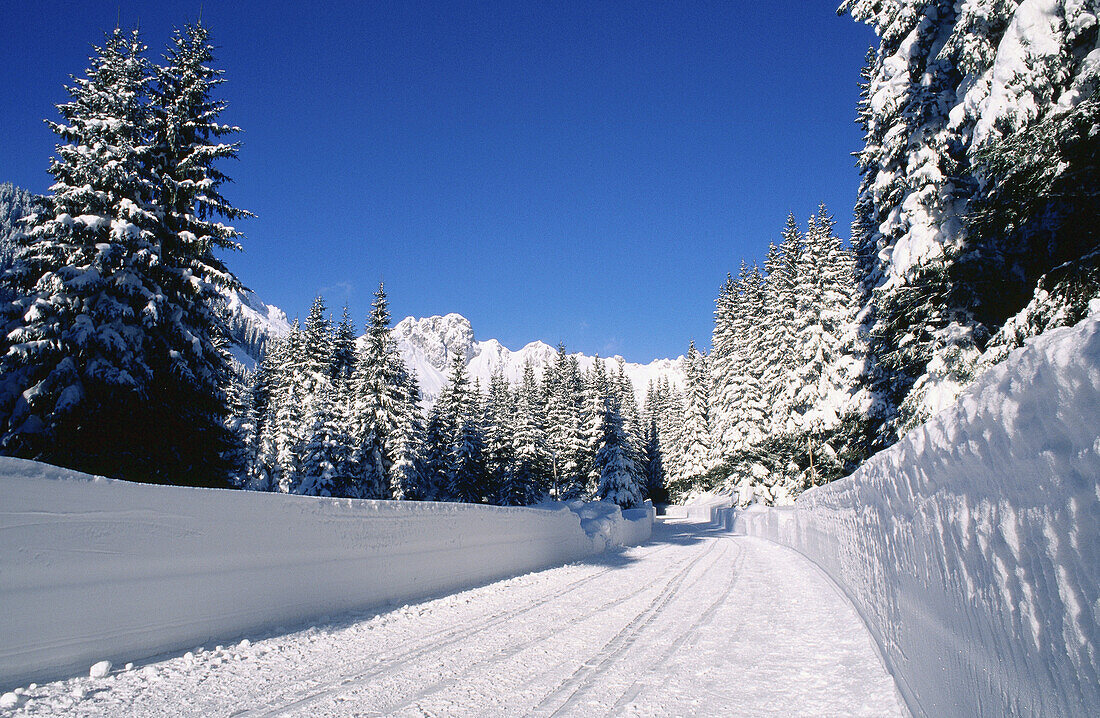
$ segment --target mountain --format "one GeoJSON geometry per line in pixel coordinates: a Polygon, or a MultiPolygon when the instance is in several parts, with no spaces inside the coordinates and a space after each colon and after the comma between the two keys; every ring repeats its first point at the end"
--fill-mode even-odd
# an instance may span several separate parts
{"type": "MultiPolygon", "coordinates": [[[[420,319],[406,317],[392,329],[407,366],[416,372],[424,399],[430,403],[445,385],[450,362],[456,354],[463,357],[471,380],[479,379],[482,387],[487,387],[491,375],[499,368],[512,384],[519,383],[526,363],[531,363],[539,375],[558,353],[555,348],[541,341],[534,341],[515,351],[508,349],[495,339],[476,341],[468,318],[453,313],[420,319]]],[[[667,376],[674,385],[684,387],[685,377],[680,359],[659,359],[647,364],[624,362],[625,372],[632,382],[640,405],[643,401],[648,383],[667,376]]],[[[576,353],[581,371],[587,371],[594,365],[596,358],[576,353]]],[[[617,372],[619,357],[600,358],[610,372],[617,372]]]]}
{"type": "MultiPolygon", "coordinates": [[[[499,368],[512,384],[519,383],[526,363],[531,363],[538,375],[554,360],[558,350],[544,342],[534,341],[513,352],[495,339],[476,341],[470,321],[459,314],[421,318],[408,317],[398,322],[392,331],[407,366],[416,373],[425,402],[432,404],[445,383],[452,356],[462,356],[471,380],[479,379],[483,388],[488,386],[491,375],[499,368]]],[[[262,356],[267,342],[286,335],[292,329],[282,309],[264,303],[253,291],[226,292],[226,316],[234,344],[229,348],[235,359],[250,370],[262,356]]],[[[667,377],[673,385],[683,388],[685,380],[681,357],[676,359],[659,359],[647,364],[624,362],[625,373],[632,381],[640,406],[644,400],[648,383],[667,377]]],[[[578,362],[582,371],[589,371],[597,359],[577,353],[578,362]]],[[[619,357],[601,358],[609,372],[617,372],[619,357]]]]}
{"type": "Polygon", "coordinates": [[[263,356],[268,341],[285,336],[290,332],[291,326],[285,313],[277,307],[265,303],[251,290],[243,289],[239,291],[224,291],[225,310],[224,314],[232,342],[229,348],[231,356],[245,368],[251,370],[263,356]]]}

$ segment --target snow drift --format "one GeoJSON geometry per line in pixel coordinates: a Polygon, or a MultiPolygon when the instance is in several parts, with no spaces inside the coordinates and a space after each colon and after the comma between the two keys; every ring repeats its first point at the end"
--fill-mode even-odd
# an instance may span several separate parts
{"type": "Polygon", "coordinates": [[[790,507],[736,512],[734,529],[792,546],[825,569],[850,596],[876,638],[913,714],[939,716],[1100,716],[1100,356],[1100,317],[1095,313],[1079,325],[1045,333],[978,380],[956,403],[868,462],[849,478],[805,493],[790,507]]]}
{"type": "Polygon", "coordinates": [[[611,505],[586,505],[584,515],[559,504],[532,509],[437,503],[365,501],[134,484],[94,477],[34,462],[0,457],[0,687],[86,672],[96,660],[123,662],[333,613],[435,595],[583,558],[615,544],[644,542],[652,526],[652,509],[623,513],[611,505]]]}

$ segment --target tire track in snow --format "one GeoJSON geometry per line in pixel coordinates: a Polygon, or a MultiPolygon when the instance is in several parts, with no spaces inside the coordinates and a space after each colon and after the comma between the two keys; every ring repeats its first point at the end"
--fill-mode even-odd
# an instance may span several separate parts
{"type": "MultiPolygon", "coordinates": [[[[531,647],[543,642],[607,611],[612,610],[652,588],[652,585],[643,585],[629,593],[595,607],[591,611],[573,617],[564,624],[556,624],[534,636],[514,645],[505,647],[485,661],[470,665],[462,672],[427,686],[410,696],[380,709],[369,711],[366,715],[372,716],[389,715],[395,713],[449,688],[460,682],[473,670],[483,671],[500,665],[531,647]]],[[[672,582],[682,582],[685,576],[698,562],[713,550],[717,542],[713,542],[702,553],[692,559],[687,567],[674,569],[675,573],[655,599],[642,612],[648,611],[672,582]]],[[[554,665],[550,671],[572,662],[564,661],[554,665]]],[[[658,552],[654,551],[650,556],[658,552]]]]}
{"type": "MultiPolygon", "coordinates": [[[[379,661],[376,657],[367,657],[340,665],[345,678],[334,685],[330,666],[318,668],[291,686],[264,700],[261,705],[236,711],[229,718],[252,718],[262,716],[275,716],[291,712],[329,696],[364,684],[395,667],[450,646],[462,643],[471,637],[524,614],[538,609],[619,568],[610,566],[562,586],[532,603],[480,620],[469,621],[456,627],[438,630],[424,635],[418,646],[379,661]]],[[[655,555],[671,549],[672,544],[655,549],[649,555],[655,555]]]]}
{"type": "Polygon", "coordinates": [[[555,716],[570,708],[587,685],[633,645],[641,631],[649,627],[682,587],[692,569],[720,543],[719,539],[711,538],[707,548],[692,559],[664,588],[650,603],[602,647],[593,658],[584,662],[555,690],[545,697],[529,714],[555,716]],[[557,707],[550,711],[551,706],[561,700],[557,707]]]}
{"type": "MultiPolygon", "coordinates": [[[[693,644],[700,630],[711,623],[720,606],[728,599],[741,575],[741,570],[745,560],[745,553],[741,547],[734,545],[738,552],[729,573],[729,579],[724,589],[718,596],[691,624],[686,630],[680,633],[654,661],[650,663],[643,674],[636,677],[612,706],[610,713],[618,715],[623,712],[624,708],[635,700],[646,686],[642,678],[648,678],[667,663],[672,656],[686,644],[693,644]]],[[[727,632],[736,632],[744,619],[743,613],[736,626],[725,626],[727,632]]]]}

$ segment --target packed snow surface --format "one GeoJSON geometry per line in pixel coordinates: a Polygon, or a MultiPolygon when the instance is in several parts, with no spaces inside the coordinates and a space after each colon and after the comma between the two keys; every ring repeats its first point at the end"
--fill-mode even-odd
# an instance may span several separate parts
{"type": "Polygon", "coordinates": [[[448,596],[375,613],[346,614],[294,632],[202,646],[96,680],[85,676],[19,690],[17,715],[118,716],[314,716],[597,715],[905,716],[870,637],[851,605],[820,570],[791,550],[763,540],[733,535],[703,523],[658,523],[648,543],[448,596]]]}
{"type": "Polygon", "coordinates": [[[653,519],[652,508],[624,512],[608,504],[548,504],[534,509],[446,503],[367,501],[136,484],[93,477],[30,461],[0,457],[0,689],[47,678],[104,673],[104,660],[119,664],[212,640],[222,641],[280,624],[295,625],[316,617],[431,596],[595,555],[613,546],[647,540],[653,519]]]}
{"type": "Polygon", "coordinates": [[[735,529],[794,547],[828,572],[850,595],[880,644],[909,707],[919,716],[1100,716],[1100,317],[1095,314],[1074,327],[1053,330],[1034,340],[977,380],[955,405],[914,430],[895,446],[873,458],[850,478],[807,492],[791,508],[750,510],[736,514],[735,529]]]}

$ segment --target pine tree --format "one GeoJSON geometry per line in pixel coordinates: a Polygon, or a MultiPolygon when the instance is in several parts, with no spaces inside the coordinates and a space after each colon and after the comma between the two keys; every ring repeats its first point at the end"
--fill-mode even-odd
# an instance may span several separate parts
{"type": "Polygon", "coordinates": [[[332,378],[334,382],[351,379],[357,361],[356,338],[354,326],[347,305],[343,309],[341,320],[335,329],[332,342],[333,350],[332,378]]]}
{"type": "Polygon", "coordinates": [[[566,353],[564,345],[559,344],[558,352],[553,365],[547,368],[544,378],[546,401],[546,444],[551,470],[552,495],[556,498],[574,498],[583,492],[584,482],[582,475],[583,433],[581,406],[578,401],[582,387],[577,360],[566,353]]]}
{"type": "MultiPolygon", "coordinates": [[[[356,364],[354,382],[354,433],[358,441],[357,461],[360,471],[363,496],[371,498],[393,498],[395,489],[394,466],[399,454],[406,467],[411,468],[411,444],[418,420],[416,402],[412,400],[408,373],[389,328],[390,318],[384,286],[380,283],[368,321],[364,343],[356,364]]],[[[412,477],[405,477],[395,482],[397,486],[412,477]]]]}
{"type": "Polygon", "coordinates": [[[463,417],[453,449],[448,475],[448,492],[451,500],[467,503],[484,503],[490,482],[483,435],[476,416],[463,417]]]}
{"type": "Polygon", "coordinates": [[[552,478],[550,457],[547,451],[546,431],[543,419],[544,408],[532,365],[527,363],[524,368],[522,380],[516,392],[516,421],[514,441],[515,462],[514,467],[514,482],[527,488],[529,502],[550,491],[552,478]]]}
{"type": "Polygon", "coordinates": [[[643,477],[637,473],[638,462],[624,428],[622,419],[614,400],[606,400],[601,417],[601,434],[593,464],[599,473],[599,481],[596,496],[599,500],[616,503],[622,508],[633,508],[641,505],[643,501],[642,490],[643,477]]]}
{"type": "Polygon", "coordinates": [[[306,413],[305,440],[298,451],[299,456],[295,482],[291,489],[293,493],[316,496],[347,496],[350,481],[349,470],[350,437],[343,431],[343,424],[335,388],[329,382],[319,385],[317,393],[310,397],[306,413]]]}
{"type": "Polygon", "coordinates": [[[681,450],[679,475],[681,479],[689,479],[705,473],[711,466],[711,444],[708,411],[709,401],[709,373],[706,366],[706,357],[698,352],[692,340],[685,361],[685,373],[687,377],[687,392],[683,427],[680,437],[681,450]]]}
{"type": "MultiPolygon", "coordinates": [[[[42,198],[14,185],[9,182],[0,183],[0,277],[10,266],[25,234],[26,224],[24,220],[45,210],[42,198]]],[[[6,300],[4,296],[0,294],[0,300],[6,300]]],[[[0,285],[0,293],[5,288],[0,285]]]]}
{"type": "Polygon", "coordinates": [[[656,420],[652,418],[647,424],[644,458],[645,496],[655,503],[666,503],[668,499],[668,492],[665,486],[665,473],[656,420]]]}
{"type": "Polygon", "coordinates": [[[92,67],[69,88],[70,101],[58,107],[65,121],[49,125],[63,140],[49,169],[56,181],[4,281],[14,301],[3,310],[3,357],[0,361],[0,448],[4,453],[43,460],[81,470],[138,480],[226,486],[229,472],[225,459],[234,439],[225,426],[227,364],[216,343],[218,321],[204,301],[213,278],[196,247],[164,246],[158,180],[150,170],[155,158],[149,143],[151,116],[148,100],[151,70],[138,34],[116,30],[92,59],[92,67]],[[187,276],[177,270],[181,264],[193,270],[187,276]],[[150,441],[150,427],[156,427],[156,441],[150,441]]]}
{"type": "Polygon", "coordinates": [[[515,430],[513,421],[515,409],[511,390],[502,372],[498,369],[491,376],[485,404],[483,422],[486,444],[485,450],[487,469],[491,478],[490,489],[491,502],[503,505],[522,505],[526,503],[527,493],[516,486],[514,470],[515,456],[513,440],[515,430]]]}
{"type": "MultiPolygon", "coordinates": [[[[720,290],[715,303],[715,326],[712,336],[712,348],[709,365],[711,374],[711,415],[715,455],[720,456],[730,452],[737,443],[736,422],[740,400],[740,375],[743,370],[743,351],[737,331],[740,308],[740,282],[735,282],[731,275],[727,274],[726,281],[720,290]]],[[[746,270],[742,261],[742,276],[746,270]]]]}
{"type": "MultiPolygon", "coordinates": [[[[1048,12],[1036,13],[1034,4],[983,0],[958,4],[950,0],[848,0],[840,9],[873,26],[882,40],[865,73],[859,120],[867,135],[859,163],[863,174],[853,227],[867,355],[863,381],[871,389],[865,412],[878,448],[892,443],[902,433],[952,401],[977,372],[980,352],[1003,341],[994,337],[1031,303],[1042,304],[1037,285],[1059,265],[1086,259],[1095,248],[1096,168],[1095,112],[1087,109],[1096,92],[1095,68],[1086,50],[1095,44],[1095,3],[1055,3],[1048,12]]],[[[1065,287],[1069,294],[1097,294],[1088,259],[1065,287]]]]}
{"type": "Polygon", "coordinates": [[[399,410],[389,442],[389,450],[392,461],[389,478],[391,497],[397,500],[424,500],[429,494],[430,490],[425,477],[425,469],[421,452],[424,439],[424,424],[420,403],[420,390],[415,377],[410,373],[405,373],[402,398],[398,405],[399,410]]]}

